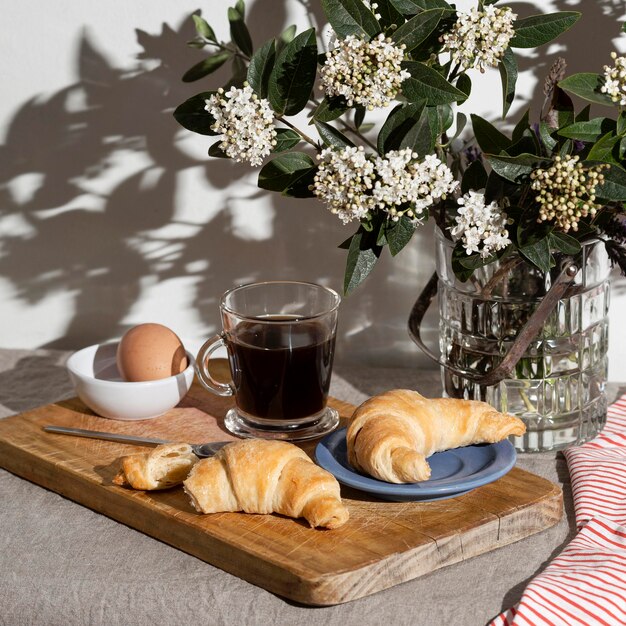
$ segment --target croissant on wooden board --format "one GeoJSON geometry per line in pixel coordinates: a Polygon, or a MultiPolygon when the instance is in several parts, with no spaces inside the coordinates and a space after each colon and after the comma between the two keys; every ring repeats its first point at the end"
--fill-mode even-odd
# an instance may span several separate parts
{"type": "Polygon", "coordinates": [[[303,450],[288,442],[249,439],[226,445],[213,457],[198,461],[183,485],[195,509],[203,513],[243,511],[247,513],[268,514],[274,512],[295,518],[304,517],[312,527],[338,528],[348,520],[349,512],[341,502],[339,485],[334,476],[314,463],[303,450]]]}
{"type": "Polygon", "coordinates": [[[485,402],[455,399],[428,399],[411,390],[395,389],[373,397],[366,401],[355,410],[347,432],[348,461],[357,470],[384,481],[395,483],[408,483],[428,480],[431,470],[426,458],[435,452],[478,443],[495,443],[511,435],[522,435],[526,429],[524,424],[519,418],[499,412],[485,402]]]}
{"type": "Polygon", "coordinates": [[[113,483],[123,486],[128,485],[137,490],[154,490],[171,488],[182,483],[198,459],[193,453],[190,445],[183,443],[159,445],[149,452],[130,455],[122,458],[122,468],[114,478],[113,483]]]}

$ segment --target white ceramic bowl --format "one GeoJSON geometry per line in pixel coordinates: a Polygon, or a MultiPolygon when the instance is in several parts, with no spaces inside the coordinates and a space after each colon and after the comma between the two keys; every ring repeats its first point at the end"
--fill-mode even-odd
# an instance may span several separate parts
{"type": "Polygon", "coordinates": [[[75,353],[68,359],[66,366],[71,380],[80,399],[97,414],[106,418],[122,420],[143,420],[158,417],[177,405],[188,392],[193,382],[195,361],[192,355],[188,352],[189,365],[184,371],[177,375],[154,381],[138,382],[124,382],[116,366],[116,354],[118,342],[90,346],[75,353]]]}

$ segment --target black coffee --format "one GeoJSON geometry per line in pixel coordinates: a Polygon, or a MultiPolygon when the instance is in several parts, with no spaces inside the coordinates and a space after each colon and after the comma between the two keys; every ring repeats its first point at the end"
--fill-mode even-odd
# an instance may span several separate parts
{"type": "Polygon", "coordinates": [[[334,343],[334,337],[327,326],[314,322],[280,323],[291,318],[284,316],[268,317],[268,322],[241,322],[236,329],[228,334],[228,352],[238,408],[248,416],[276,420],[296,420],[320,413],[326,404],[331,375],[334,343]]]}

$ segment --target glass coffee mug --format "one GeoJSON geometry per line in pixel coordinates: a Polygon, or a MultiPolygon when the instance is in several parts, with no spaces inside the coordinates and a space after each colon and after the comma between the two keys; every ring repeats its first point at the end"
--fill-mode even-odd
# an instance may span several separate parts
{"type": "Polygon", "coordinates": [[[235,397],[236,407],[228,411],[224,426],[238,436],[291,440],[302,440],[318,437],[336,428],[339,421],[338,412],[326,406],[331,376],[340,296],[333,290],[316,284],[292,281],[271,281],[240,286],[226,292],[220,302],[223,332],[209,340],[202,346],[197,355],[197,374],[205,388],[218,395],[235,397]],[[227,347],[232,384],[219,383],[209,374],[208,363],[211,354],[222,345],[227,347]]]}

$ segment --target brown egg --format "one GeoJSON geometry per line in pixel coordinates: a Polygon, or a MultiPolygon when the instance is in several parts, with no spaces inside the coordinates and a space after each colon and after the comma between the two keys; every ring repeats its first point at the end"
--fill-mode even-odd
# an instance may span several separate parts
{"type": "Polygon", "coordinates": [[[171,330],[163,325],[152,323],[146,323],[134,327],[125,333],[118,346],[117,353],[117,366],[124,380],[131,382],[138,382],[162,379],[182,372],[188,365],[188,361],[184,347],[178,336],[171,330]]]}

